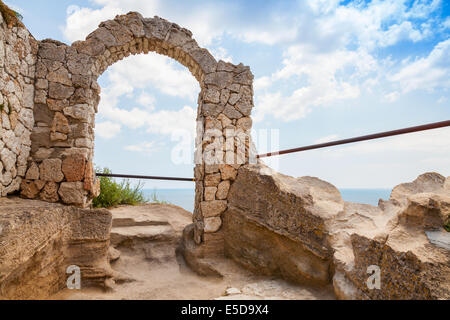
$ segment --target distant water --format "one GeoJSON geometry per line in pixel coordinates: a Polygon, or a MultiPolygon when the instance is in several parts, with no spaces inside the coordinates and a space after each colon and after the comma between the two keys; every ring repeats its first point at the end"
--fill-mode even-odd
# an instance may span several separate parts
{"type": "Polygon", "coordinates": [[[391,190],[389,189],[340,189],[342,197],[345,201],[352,202],[368,204],[376,206],[378,205],[378,200],[381,199],[388,200],[390,196],[391,190]]]}
{"type": "Polygon", "coordinates": [[[145,196],[151,199],[154,193],[156,193],[156,196],[159,201],[165,201],[170,203],[181,207],[188,211],[193,212],[194,208],[194,203],[195,189],[144,189],[143,192],[145,196]]]}
{"type": "MultiPolygon", "coordinates": [[[[151,198],[155,192],[158,200],[168,202],[179,206],[193,213],[194,205],[194,189],[144,189],[143,191],[146,197],[151,198]]],[[[346,201],[369,204],[377,206],[380,198],[385,200],[389,199],[390,193],[390,189],[339,189],[344,200],[346,201]]]]}

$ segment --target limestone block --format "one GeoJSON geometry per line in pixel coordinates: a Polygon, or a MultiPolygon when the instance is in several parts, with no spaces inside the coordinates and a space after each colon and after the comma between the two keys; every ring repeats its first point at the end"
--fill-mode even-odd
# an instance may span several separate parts
{"type": "Polygon", "coordinates": [[[72,118],[80,120],[84,122],[90,122],[93,115],[93,111],[91,107],[87,104],[78,104],[78,105],[67,107],[63,109],[64,115],[72,117],[72,118]]]}
{"type": "Polygon", "coordinates": [[[205,218],[208,217],[213,217],[220,216],[220,214],[226,210],[227,206],[227,201],[223,200],[214,200],[210,201],[205,201],[201,202],[201,207],[202,213],[205,218]]]}
{"type": "Polygon", "coordinates": [[[211,186],[215,187],[216,186],[220,183],[221,178],[221,174],[217,173],[215,174],[207,174],[205,177],[205,179],[204,184],[205,182],[205,187],[209,187],[211,186]]]}
{"type": "Polygon", "coordinates": [[[49,109],[52,111],[62,111],[64,108],[69,106],[69,101],[66,99],[62,100],[52,99],[47,99],[46,101],[49,109]]]}
{"type": "Polygon", "coordinates": [[[210,217],[204,219],[204,232],[206,233],[210,233],[217,232],[220,228],[222,224],[222,219],[219,217],[210,217]]]}
{"type": "Polygon", "coordinates": [[[72,86],[72,81],[71,81],[69,73],[67,69],[61,66],[58,70],[54,71],[48,73],[47,78],[49,82],[53,82],[62,84],[68,86],[72,86]]]}
{"type": "Polygon", "coordinates": [[[230,119],[238,119],[242,117],[242,114],[238,111],[232,106],[229,104],[228,104],[224,107],[223,114],[226,116],[230,119]]]}
{"type": "Polygon", "coordinates": [[[19,113],[18,119],[19,117],[19,119],[28,130],[32,130],[34,125],[34,116],[33,111],[34,110],[30,109],[23,108],[19,113]]]}
{"type": "Polygon", "coordinates": [[[79,181],[83,180],[85,173],[86,163],[86,159],[84,155],[79,154],[67,155],[62,162],[62,171],[65,177],[66,181],[70,182],[79,181]]]}
{"type": "Polygon", "coordinates": [[[221,179],[224,180],[235,180],[235,179],[237,175],[237,170],[235,169],[230,165],[226,164],[220,168],[221,175],[221,179]]]}
{"type": "Polygon", "coordinates": [[[28,180],[38,180],[39,178],[39,168],[35,162],[32,162],[26,173],[26,174],[25,178],[28,180]]]}
{"type": "Polygon", "coordinates": [[[216,198],[220,200],[223,200],[227,198],[230,187],[231,184],[229,180],[225,180],[220,183],[217,188],[216,198]]]}
{"type": "Polygon", "coordinates": [[[65,58],[65,48],[66,47],[62,46],[57,47],[55,43],[49,43],[41,42],[40,45],[39,49],[39,53],[38,53],[41,58],[46,59],[63,62],[65,58]]]}
{"type": "Polygon", "coordinates": [[[46,183],[45,184],[45,185],[39,195],[39,196],[41,200],[54,203],[59,201],[58,190],[58,184],[54,182],[50,181],[46,183]]]}
{"type": "Polygon", "coordinates": [[[20,187],[21,192],[21,196],[29,199],[33,199],[36,198],[40,191],[35,184],[34,181],[28,180],[22,180],[20,187]]]}
{"type": "Polygon", "coordinates": [[[237,129],[242,129],[240,130],[246,131],[250,130],[252,126],[252,119],[249,117],[246,117],[238,119],[236,125],[237,129]]]}
{"type": "Polygon", "coordinates": [[[70,97],[75,91],[75,88],[63,85],[59,83],[53,82],[49,82],[49,96],[50,98],[59,99],[66,99],[70,97]]]}
{"type": "Polygon", "coordinates": [[[55,115],[52,122],[51,132],[57,132],[65,134],[67,134],[71,131],[68,120],[67,119],[61,112],[55,112],[55,115]]]}
{"type": "Polygon", "coordinates": [[[61,198],[62,201],[67,204],[72,204],[82,206],[84,206],[86,201],[84,190],[82,182],[64,182],[62,183],[61,183],[59,188],[58,193],[61,198]]]}
{"type": "Polygon", "coordinates": [[[203,101],[207,103],[211,103],[216,104],[220,102],[220,92],[216,89],[206,89],[206,92],[205,90],[203,101]]]}
{"type": "Polygon", "coordinates": [[[62,163],[61,159],[46,159],[44,160],[43,160],[40,166],[40,179],[44,181],[61,182],[64,178],[64,174],[63,174],[61,169],[62,165],[62,163]]]}
{"type": "Polygon", "coordinates": [[[205,199],[206,201],[210,201],[215,200],[216,191],[218,190],[217,187],[206,187],[205,190],[205,199]]]}

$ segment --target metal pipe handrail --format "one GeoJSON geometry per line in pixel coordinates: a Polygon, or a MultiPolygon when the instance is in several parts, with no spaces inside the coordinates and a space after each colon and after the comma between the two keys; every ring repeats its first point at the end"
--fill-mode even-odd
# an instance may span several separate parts
{"type": "Polygon", "coordinates": [[[97,176],[102,177],[109,177],[126,178],[145,179],[156,180],[160,180],[181,181],[191,181],[189,182],[195,181],[195,178],[189,178],[169,177],[152,176],[134,175],[116,174],[96,173],[97,176]]]}
{"type": "MultiPolygon", "coordinates": [[[[257,158],[261,158],[291,153],[299,152],[316,149],[364,141],[376,139],[410,133],[434,129],[446,127],[450,127],[450,120],[411,127],[362,136],[323,143],[306,146],[297,148],[289,149],[257,155],[257,158]]],[[[161,180],[180,181],[195,181],[195,178],[164,177],[156,176],[130,175],[118,174],[95,173],[97,176],[104,177],[132,178],[141,179],[161,180]]]]}
{"type": "Polygon", "coordinates": [[[261,158],[285,154],[299,152],[316,149],[339,145],[353,143],[355,142],[371,140],[386,137],[398,135],[415,132],[445,127],[450,127],[450,120],[445,121],[433,123],[417,126],[400,129],[367,135],[351,138],[339,140],[323,143],[306,146],[297,148],[289,149],[257,155],[257,158],[261,158]]]}

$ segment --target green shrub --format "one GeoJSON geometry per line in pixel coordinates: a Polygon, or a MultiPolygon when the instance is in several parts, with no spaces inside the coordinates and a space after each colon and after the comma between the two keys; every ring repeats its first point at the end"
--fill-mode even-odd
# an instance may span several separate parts
{"type": "Polygon", "coordinates": [[[444,225],[444,229],[449,232],[450,232],[450,217],[449,217],[446,224],[444,225]]]}
{"type": "MultiPolygon", "coordinates": [[[[98,177],[100,180],[100,195],[93,200],[93,206],[96,208],[108,208],[119,205],[123,204],[128,205],[135,205],[144,203],[148,202],[143,194],[142,189],[143,185],[141,181],[140,181],[133,187],[128,179],[123,180],[121,183],[116,182],[113,178],[109,177],[98,177]]],[[[96,168],[96,172],[107,173],[112,173],[108,168],[96,168]]]]}

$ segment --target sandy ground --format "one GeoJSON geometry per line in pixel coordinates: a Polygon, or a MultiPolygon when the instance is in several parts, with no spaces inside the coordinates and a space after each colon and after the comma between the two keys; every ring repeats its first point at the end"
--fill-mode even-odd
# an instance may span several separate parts
{"type": "Polygon", "coordinates": [[[133,280],[129,282],[116,283],[111,290],[105,291],[101,289],[89,288],[78,290],[65,289],[49,299],[115,299],[163,300],[194,299],[334,299],[331,288],[313,288],[296,285],[279,279],[255,275],[228,259],[219,260],[220,269],[224,276],[220,279],[199,276],[189,269],[184,262],[183,258],[175,255],[175,249],[183,228],[191,222],[191,214],[178,206],[150,204],[136,207],[124,206],[110,210],[113,214],[112,245],[120,251],[121,255],[119,259],[111,263],[112,269],[133,280]]]}

